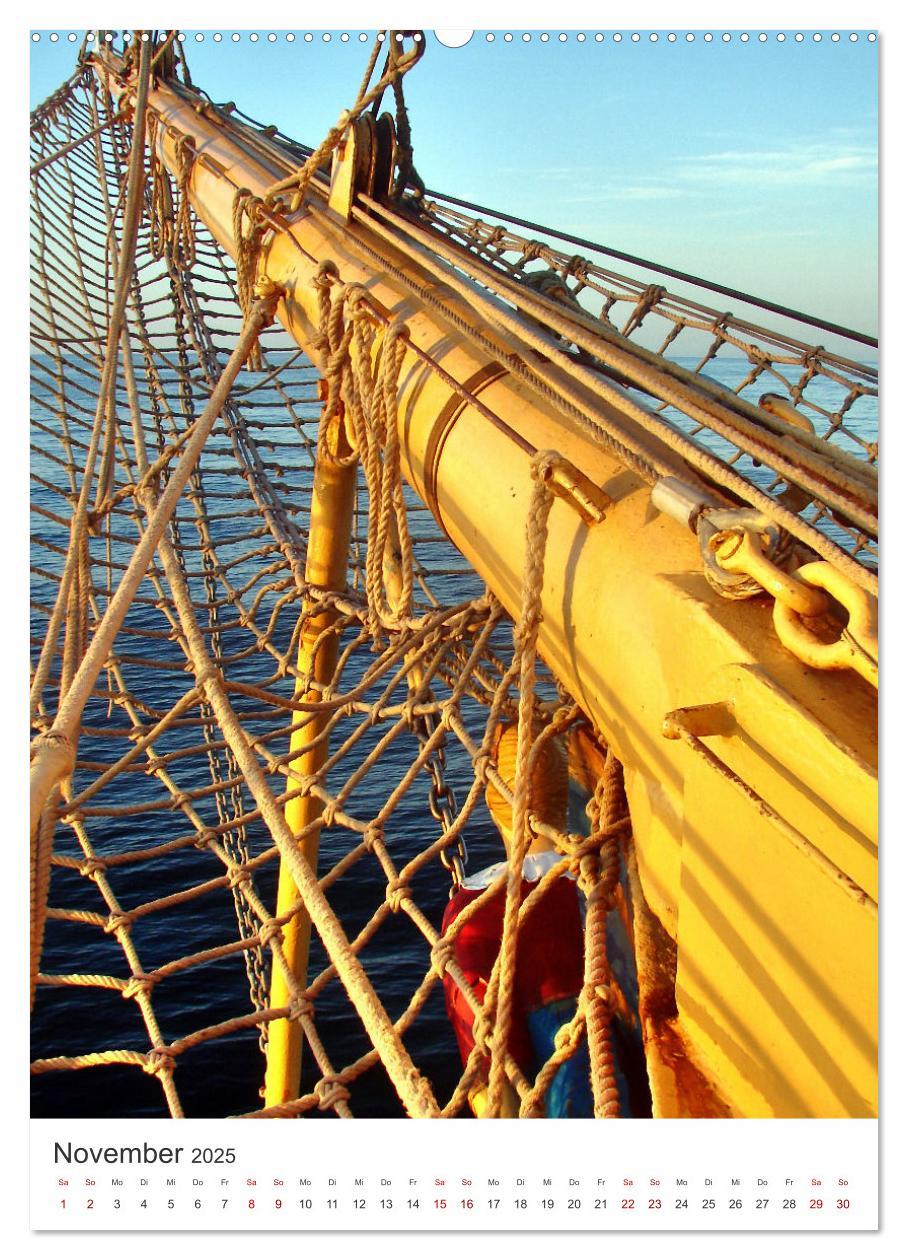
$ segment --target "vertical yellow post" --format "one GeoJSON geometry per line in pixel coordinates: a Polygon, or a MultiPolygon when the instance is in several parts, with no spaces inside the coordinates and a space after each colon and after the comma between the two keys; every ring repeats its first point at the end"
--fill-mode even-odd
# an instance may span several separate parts
{"type": "MultiPolygon", "coordinates": [[[[356,489],[356,464],[340,465],[319,458],[314,473],[305,577],[308,583],[328,589],[344,589],[356,489]]],[[[299,1096],[302,1055],[302,1031],[298,1022],[281,1019],[270,1023],[266,1060],[265,1106],[274,1106],[299,1096]]],[[[332,680],[338,659],[338,641],[334,634],[318,640],[337,618],[334,612],[325,612],[307,617],[300,638],[297,664],[301,674],[322,685],[332,680]]],[[[291,737],[290,790],[297,784],[296,776],[316,774],[327,758],[327,740],[292,757],[295,750],[312,743],[322,731],[329,715],[317,714],[291,737]]],[[[283,927],[283,951],[296,977],[303,986],[307,981],[311,921],[303,909],[283,927]]],[[[284,818],[295,835],[319,817],[322,806],[318,798],[304,792],[287,803],[284,818]]],[[[285,914],[300,895],[288,869],[281,863],[276,915],[285,914]]],[[[273,1008],[289,1005],[290,997],[284,975],[274,967],[269,1003],[273,1008]]],[[[326,442],[333,456],[348,454],[342,415],[338,416],[326,442]]],[[[306,837],[301,848],[314,872],[317,868],[320,828],[314,828],[306,837]]],[[[305,693],[298,690],[296,698],[319,699],[321,693],[313,689],[305,693]]]]}

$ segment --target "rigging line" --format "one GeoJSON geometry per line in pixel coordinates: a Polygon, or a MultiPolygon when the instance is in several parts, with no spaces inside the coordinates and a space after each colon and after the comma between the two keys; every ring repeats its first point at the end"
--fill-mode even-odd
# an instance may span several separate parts
{"type": "Polygon", "coordinates": [[[839,335],[875,349],[878,349],[878,339],[871,336],[770,301],[625,252],[617,249],[494,209],[476,204],[436,190],[426,189],[426,195],[464,208],[476,213],[497,218],[529,230],[543,233],[555,238],[671,277],[749,304],[821,330],[839,335]]]}
{"type": "MultiPolygon", "coordinates": [[[[539,380],[552,381],[552,367],[562,366],[577,381],[620,411],[623,417],[648,432],[706,476],[765,513],[824,558],[848,574],[863,588],[876,595],[879,580],[830,538],[752,484],[687,435],[586,371],[571,363],[550,338],[540,336],[510,316],[506,308],[499,309],[499,299],[483,292],[473,281],[460,280],[441,256],[433,256],[426,247],[417,241],[405,243],[376,218],[354,206],[351,218],[366,225],[472,304],[475,311],[485,310],[495,326],[509,336],[515,334],[526,344],[539,351],[547,360],[531,367],[509,359],[509,370],[537,389],[539,380]]],[[[635,439],[601,411],[591,412],[588,405],[581,404],[568,379],[557,384],[560,399],[548,385],[546,395],[559,407],[569,406],[597,441],[620,441],[633,449],[635,439]]],[[[497,359],[501,351],[479,329],[467,324],[430,290],[426,289],[383,259],[384,269],[407,285],[424,302],[435,307],[474,341],[484,345],[497,359]]],[[[382,259],[382,255],[359,238],[357,247],[382,259]]],[[[660,461],[652,454],[648,456],[660,475],[674,475],[659,467],[660,461]]],[[[324,219],[324,212],[312,211],[324,219]]]]}
{"type": "Polygon", "coordinates": [[[102,123],[85,134],[36,162],[30,169],[30,175],[33,177],[48,166],[71,152],[99,134],[107,128],[119,121],[124,121],[124,116],[120,113],[112,115],[102,123]]]}
{"type": "MultiPolygon", "coordinates": [[[[484,260],[471,256],[472,268],[463,267],[467,274],[492,292],[540,318],[548,319],[552,326],[588,351],[599,355],[614,367],[634,378],[635,385],[668,402],[716,431],[787,476],[793,472],[792,462],[780,445],[781,435],[769,433],[761,422],[756,434],[749,418],[725,407],[721,413],[709,407],[705,400],[689,388],[700,389],[701,381],[689,379],[670,390],[659,384],[660,376],[634,363],[635,346],[601,345],[601,339],[606,332],[592,316],[581,322],[552,308],[547,315],[545,300],[521,287],[510,277],[500,276],[498,290],[483,272],[484,260]],[[774,449],[774,458],[768,460],[758,446],[754,449],[754,438],[760,445],[774,449]],[[739,431],[728,435],[728,421],[739,431]],[[579,328],[570,327],[576,321],[579,328]]],[[[802,467],[794,469],[795,479],[809,478],[803,483],[813,497],[829,498],[834,485],[864,502],[866,498],[847,476],[832,481],[832,469],[828,467],[827,445],[815,441],[813,451],[798,452],[802,467]],[[823,480],[818,487],[815,483],[817,471],[823,480]]],[[[434,244],[403,218],[364,196],[364,203],[376,213],[431,249],[434,244]]],[[[455,246],[440,239],[434,246],[437,255],[456,266],[460,265],[455,246]]],[[[875,514],[859,523],[873,531],[876,527],[875,514]]],[[[847,512],[849,507],[836,496],[829,503],[847,512]]],[[[664,378],[662,364],[655,366],[664,378]]],[[[859,465],[861,477],[865,466],[859,465]]]]}

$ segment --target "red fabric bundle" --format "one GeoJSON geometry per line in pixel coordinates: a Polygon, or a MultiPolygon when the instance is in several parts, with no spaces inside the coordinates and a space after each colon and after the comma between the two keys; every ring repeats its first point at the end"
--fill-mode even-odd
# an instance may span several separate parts
{"type": "MultiPolygon", "coordinates": [[[[524,921],[518,935],[515,981],[515,1006],[509,1040],[509,1051],[526,1074],[534,1073],[534,1058],[524,1015],[556,1000],[578,996],[583,984],[583,938],[577,889],[573,879],[558,878],[524,921]]],[[[489,977],[501,943],[505,896],[503,889],[466,922],[457,937],[454,956],[478,998],[483,1002],[489,977]]],[[[444,982],[447,1013],[454,1029],[464,1064],[473,1046],[473,1014],[467,1001],[448,975],[444,982]]],[[[478,897],[483,890],[461,888],[449,902],[443,918],[444,931],[464,906],[478,897]]],[[[521,903],[536,886],[535,882],[522,881],[521,903]]]]}

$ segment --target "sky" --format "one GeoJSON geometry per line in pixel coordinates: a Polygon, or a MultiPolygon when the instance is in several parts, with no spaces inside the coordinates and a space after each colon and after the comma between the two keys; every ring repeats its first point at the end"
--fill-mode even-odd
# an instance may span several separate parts
{"type": "MultiPolygon", "coordinates": [[[[624,36],[559,40],[555,30],[544,44],[535,30],[527,43],[518,29],[509,43],[499,30],[491,42],[478,30],[463,48],[445,48],[430,31],[426,54],[405,81],[417,169],[428,186],[614,246],[870,333],[877,332],[877,45],[861,33],[856,41],[808,38],[742,42],[737,31],[693,40],[624,36]]],[[[233,100],[262,123],[273,123],[302,142],[315,145],[353,99],[371,43],[315,32],[311,41],[261,29],[257,43],[244,30],[236,43],[226,28],[220,43],[185,32],[192,78],[217,101],[233,100]]],[[[54,45],[46,36],[32,46],[31,105],[45,98],[70,71],[76,51],[64,36],[54,45]]]]}

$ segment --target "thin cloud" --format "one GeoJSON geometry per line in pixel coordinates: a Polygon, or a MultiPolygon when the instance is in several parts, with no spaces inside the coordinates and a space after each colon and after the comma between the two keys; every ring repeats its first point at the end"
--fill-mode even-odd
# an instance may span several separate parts
{"type": "Polygon", "coordinates": [[[562,204],[568,205],[579,204],[597,204],[602,202],[625,201],[661,201],[667,199],[689,196],[690,192],[672,185],[641,184],[609,187],[603,187],[599,192],[574,195],[559,199],[562,204]]]}
{"type": "Polygon", "coordinates": [[[877,155],[875,147],[868,145],[847,145],[813,142],[773,149],[739,149],[676,157],[675,168],[678,179],[689,185],[704,184],[744,184],[754,187],[761,185],[850,184],[872,183],[876,179],[877,155]]]}
{"type": "MultiPolygon", "coordinates": [[[[601,167],[589,165],[587,166],[562,166],[540,167],[534,168],[533,177],[537,182],[574,180],[585,177],[601,175],[601,167]]],[[[526,180],[527,171],[525,167],[510,166],[503,166],[498,168],[498,174],[506,176],[519,176],[526,180]]]]}

